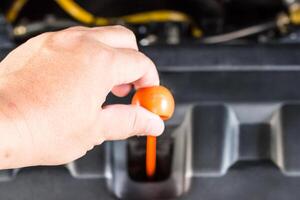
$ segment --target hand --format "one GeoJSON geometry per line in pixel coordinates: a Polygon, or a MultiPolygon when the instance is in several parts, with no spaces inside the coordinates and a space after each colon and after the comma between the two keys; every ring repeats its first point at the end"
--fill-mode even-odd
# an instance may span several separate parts
{"type": "Polygon", "coordinates": [[[159,85],[159,78],[156,68],[152,61],[138,50],[134,34],[129,30],[120,26],[111,26],[109,27],[95,28],[75,27],[56,32],[45,33],[31,39],[11,52],[0,64],[0,168],[11,168],[35,165],[54,165],[63,164],[74,160],[82,156],[89,150],[107,140],[117,140],[127,138],[131,136],[147,134],[158,135],[163,132],[164,124],[159,117],[140,107],[129,105],[110,105],[106,107],[101,107],[110,91],[117,96],[125,96],[130,92],[132,84],[136,88],[159,85]]]}

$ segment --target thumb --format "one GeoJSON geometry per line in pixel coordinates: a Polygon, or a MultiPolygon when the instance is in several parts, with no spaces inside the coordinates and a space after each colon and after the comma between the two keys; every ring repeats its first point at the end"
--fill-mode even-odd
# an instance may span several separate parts
{"type": "Polygon", "coordinates": [[[138,135],[140,136],[145,135],[149,135],[158,136],[163,132],[164,128],[164,124],[161,118],[142,107],[134,105],[122,105],[117,104],[117,105],[106,106],[100,113],[98,124],[101,130],[100,134],[104,137],[105,140],[116,140],[125,139],[132,136],[138,135]]]}

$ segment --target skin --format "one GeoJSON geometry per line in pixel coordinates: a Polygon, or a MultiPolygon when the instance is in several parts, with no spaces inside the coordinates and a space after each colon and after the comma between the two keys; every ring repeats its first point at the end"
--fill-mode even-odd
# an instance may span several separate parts
{"type": "Polygon", "coordinates": [[[164,126],[163,121],[156,115],[139,106],[129,105],[112,105],[101,107],[110,91],[117,96],[125,96],[130,92],[132,85],[137,88],[159,85],[159,77],[155,66],[152,61],[138,50],[134,34],[129,30],[120,26],[109,26],[107,27],[95,28],[75,27],[56,32],[45,33],[31,39],[14,50],[0,63],[0,169],[4,169],[38,165],[58,165],[67,163],[83,156],[96,145],[108,140],[118,140],[137,135],[149,135],[158,136],[163,132],[164,126]]]}

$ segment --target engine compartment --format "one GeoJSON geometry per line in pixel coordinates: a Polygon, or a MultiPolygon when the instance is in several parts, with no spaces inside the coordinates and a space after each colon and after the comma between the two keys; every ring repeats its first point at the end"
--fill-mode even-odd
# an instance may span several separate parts
{"type": "MultiPolygon", "coordinates": [[[[300,94],[297,87],[300,83],[300,47],[299,43],[300,5],[298,1],[288,0],[192,0],[188,1],[154,0],[150,1],[110,0],[97,1],[69,0],[46,1],[28,0],[0,1],[0,9],[6,17],[0,18],[0,57],[2,58],[17,45],[38,34],[48,31],[53,31],[77,25],[92,26],[121,24],[129,28],[135,33],[141,50],[154,61],[158,69],[162,84],[168,86],[174,94],[177,106],[173,118],[166,123],[166,130],[163,136],[158,138],[158,172],[154,179],[148,180],[144,172],[145,146],[144,138],[131,138],[125,141],[107,142],[91,151],[84,157],[66,165],[55,167],[37,167],[0,171],[0,197],[4,199],[39,199],[172,199],[279,199],[298,199],[300,179],[300,147],[299,127],[300,113],[299,106],[300,94]],[[15,2],[19,2],[19,7],[8,16],[15,2]],[[69,11],[75,6],[80,14],[69,11]]],[[[130,102],[131,96],[122,99],[111,95],[107,99],[108,104],[130,102]]]]}
{"type": "Polygon", "coordinates": [[[96,26],[121,24],[126,26],[134,31],[141,46],[146,46],[160,44],[169,44],[173,45],[186,43],[209,44],[227,43],[234,44],[263,43],[278,43],[291,40],[297,43],[297,36],[291,33],[297,32],[297,26],[300,22],[299,17],[299,8],[297,2],[286,0],[240,1],[242,0],[205,0],[177,1],[164,0],[140,1],[118,0],[92,1],[88,2],[80,0],[78,1],[55,1],[19,0],[15,4],[10,1],[2,1],[0,6],[6,15],[9,22],[12,22],[13,28],[12,36],[16,41],[22,42],[31,37],[43,32],[57,30],[76,25],[96,26]]]}

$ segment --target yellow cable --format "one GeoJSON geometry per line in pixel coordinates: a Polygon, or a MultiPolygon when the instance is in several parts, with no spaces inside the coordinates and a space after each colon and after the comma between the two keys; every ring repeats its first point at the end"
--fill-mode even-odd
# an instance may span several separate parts
{"type": "MultiPolygon", "coordinates": [[[[93,15],[84,9],[82,7],[72,0],[55,0],[59,5],[64,10],[74,18],[79,21],[85,24],[101,26],[111,24],[111,22],[115,22],[120,20],[126,23],[135,24],[140,24],[154,22],[166,22],[170,21],[177,22],[187,22],[193,25],[193,21],[189,16],[184,13],[178,11],[166,10],[159,10],[139,13],[108,19],[110,18],[98,17],[93,15]]],[[[202,37],[203,33],[201,29],[196,26],[192,26],[192,35],[197,38],[202,37]]]]}
{"type": "MultiPolygon", "coordinates": [[[[119,20],[120,20],[126,23],[133,24],[140,24],[154,22],[166,22],[170,21],[177,22],[187,22],[193,24],[193,20],[189,16],[184,13],[178,11],[166,10],[160,10],[138,13],[109,19],[104,17],[97,17],[92,14],[83,8],[73,0],[56,0],[60,7],[64,10],[75,19],[85,24],[91,25],[95,25],[99,26],[108,25],[119,20]]],[[[192,31],[193,36],[198,38],[203,35],[202,30],[197,27],[198,26],[193,26],[192,31]]]]}
{"type": "Polygon", "coordinates": [[[203,32],[199,27],[195,26],[193,26],[191,31],[192,35],[196,38],[201,38],[203,36],[203,32]]]}
{"type": "Polygon", "coordinates": [[[100,25],[107,25],[109,24],[108,19],[104,18],[100,18],[96,17],[84,9],[79,5],[72,0],[56,0],[56,1],[60,6],[60,7],[74,18],[79,21],[86,24],[92,24],[96,23],[100,25]]]}
{"type": "Polygon", "coordinates": [[[300,5],[299,3],[295,3],[291,5],[289,9],[289,14],[290,22],[295,25],[300,25],[300,5]]]}
{"type": "Polygon", "coordinates": [[[135,24],[139,24],[153,22],[164,22],[168,21],[183,22],[189,22],[191,21],[190,17],[185,14],[181,12],[169,10],[156,10],[158,11],[154,11],[144,12],[120,17],[125,21],[125,22],[135,24]]]}
{"type": "Polygon", "coordinates": [[[6,19],[10,22],[14,22],[18,16],[19,14],[19,13],[24,6],[28,0],[15,0],[11,6],[6,14],[6,19]]]}
{"type": "MultiPolygon", "coordinates": [[[[166,10],[158,10],[156,11],[152,11],[134,14],[123,16],[116,18],[116,20],[120,19],[127,23],[135,24],[138,23],[161,22],[171,21],[182,22],[190,22],[191,20],[189,16],[183,13],[178,11],[166,10]]],[[[72,0],[56,0],[56,1],[61,7],[64,10],[74,18],[79,21],[86,24],[107,25],[110,23],[108,22],[115,20],[102,17],[97,17],[93,15],[84,9],[74,1],[72,0]]]]}

